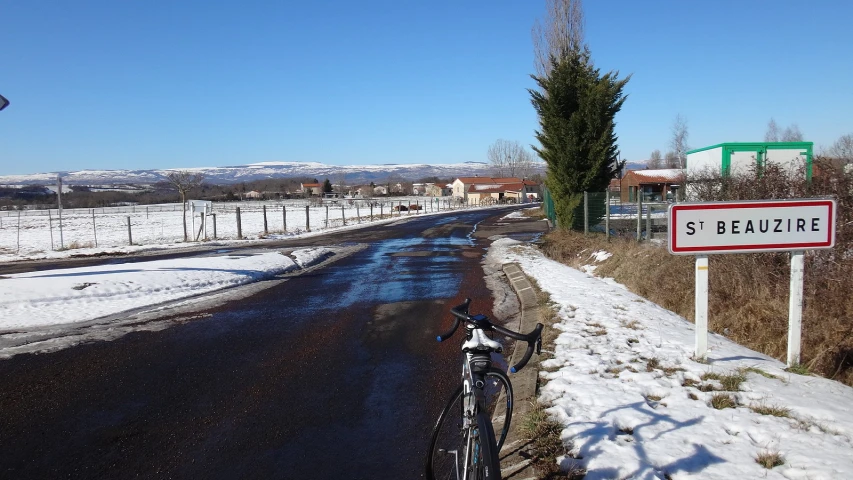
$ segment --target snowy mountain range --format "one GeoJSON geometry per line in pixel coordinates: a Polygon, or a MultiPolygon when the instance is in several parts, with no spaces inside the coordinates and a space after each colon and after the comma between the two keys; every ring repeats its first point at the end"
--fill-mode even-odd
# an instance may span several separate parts
{"type": "Polygon", "coordinates": [[[321,181],[326,178],[336,181],[343,177],[347,183],[366,183],[393,178],[412,180],[432,176],[443,178],[454,178],[462,176],[488,176],[493,173],[490,164],[483,162],[468,162],[453,164],[390,164],[341,166],[324,164],[315,162],[262,162],[239,166],[136,170],[88,170],[55,172],[21,175],[0,175],[0,185],[56,184],[57,175],[61,175],[64,184],[76,185],[150,184],[162,181],[169,171],[186,170],[204,174],[206,182],[216,184],[227,184],[264,179],[294,177],[316,177],[321,181]]]}
{"type": "MultiPolygon", "coordinates": [[[[328,178],[334,182],[342,180],[350,184],[380,182],[390,178],[410,181],[433,176],[444,179],[477,176],[489,176],[494,173],[491,164],[484,162],[467,162],[451,164],[387,164],[342,166],[311,162],[263,162],[237,166],[134,170],[91,170],[65,171],[18,175],[0,175],[0,185],[56,185],[57,175],[61,175],[63,183],[67,185],[147,185],[163,181],[168,171],[185,170],[204,174],[206,182],[214,184],[229,184],[275,178],[309,177],[321,180],[328,178]]],[[[646,168],[644,163],[628,163],[625,170],[646,168]]],[[[538,173],[545,173],[544,163],[540,166],[538,173]]]]}

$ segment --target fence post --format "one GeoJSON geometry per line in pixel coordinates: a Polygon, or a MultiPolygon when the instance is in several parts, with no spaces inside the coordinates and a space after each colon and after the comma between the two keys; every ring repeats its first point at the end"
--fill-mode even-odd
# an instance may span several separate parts
{"type": "Polygon", "coordinates": [[[92,210],[93,230],[95,247],[97,248],[98,244],[97,237],[96,225],[94,208],[92,210]]]}
{"type": "Polygon", "coordinates": [[[584,191],[583,195],[584,209],[584,233],[585,235],[589,233],[589,211],[588,196],[588,192],[584,191]]]}
{"type": "Polygon", "coordinates": [[[384,217],[384,202],[383,202],[381,203],[380,204],[380,217],[381,219],[383,215],[384,217]]]}
{"type": "Polygon", "coordinates": [[[283,233],[286,233],[287,227],[286,207],[286,206],[283,205],[282,207],[283,221],[283,233]]]}
{"type": "Polygon", "coordinates": [[[650,204],[647,208],[646,221],[646,238],[647,240],[651,240],[652,236],[651,223],[651,219],[652,207],[650,204]]]}
{"type": "Polygon", "coordinates": [[[237,231],[237,235],[238,239],[243,239],[242,233],[241,220],[241,211],[240,207],[236,207],[236,213],[237,231]]]}
{"type": "Polygon", "coordinates": [[[306,222],[306,231],[309,231],[310,233],[310,223],[309,206],[307,205],[305,206],[306,222]]]}
{"type": "Polygon", "coordinates": [[[132,239],[131,222],[131,217],[127,215],[127,221],[128,237],[129,245],[133,245],[132,239]]]}
{"type": "Polygon", "coordinates": [[[329,207],[327,204],[325,207],[326,216],[325,214],[325,228],[328,229],[329,215],[329,207]]]}
{"type": "Polygon", "coordinates": [[[52,216],[51,211],[52,210],[48,209],[49,219],[49,226],[51,242],[51,249],[54,250],[55,246],[52,231],[52,216]]]}
{"type": "Polygon", "coordinates": [[[264,234],[268,234],[268,230],[267,211],[265,203],[262,207],[263,212],[263,216],[264,234]]]}
{"type": "Polygon", "coordinates": [[[358,204],[356,203],[357,219],[357,221],[360,225],[361,221],[360,216],[360,212],[358,204]]]}
{"type": "Polygon", "coordinates": [[[21,212],[19,209],[18,214],[17,237],[17,244],[16,253],[18,253],[20,248],[20,222],[21,212]]]}
{"type": "Polygon", "coordinates": [[[63,235],[62,216],[62,211],[61,207],[58,211],[59,222],[60,244],[62,249],[64,249],[64,239],[63,235]]]}
{"type": "Polygon", "coordinates": [[[342,217],[343,225],[345,226],[347,225],[346,221],[345,212],[345,208],[343,204],[341,206],[342,217]]]}
{"type": "Polygon", "coordinates": [[[639,242],[641,241],[641,234],[642,212],[642,194],[638,187],[638,196],[637,205],[638,211],[636,231],[636,241],[639,242]]]}
{"type": "Polygon", "coordinates": [[[150,218],[149,217],[149,208],[150,207],[146,206],[146,219],[150,218]]]}
{"type": "Polygon", "coordinates": [[[369,206],[370,206],[370,222],[372,222],[374,221],[373,214],[373,202],[371,202],[369,206]]]}
{"type": "Polygon", "coordinates": [[[215,241],[217,238],[217,229],[216,214],[214,213],[211,214],[213,221],[213,237],[215,241]]]}
{"type": "Polygon", "coordinates": [[[605,225],[606,241],[610,241],[610,190],[608,187],[605,193],[606,207],[605,218],[605,225]]]}

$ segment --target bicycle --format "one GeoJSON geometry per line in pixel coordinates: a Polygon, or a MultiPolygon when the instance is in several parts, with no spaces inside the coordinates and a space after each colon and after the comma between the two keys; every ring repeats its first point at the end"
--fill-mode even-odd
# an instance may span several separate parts
{"type": "Polygon", "coordinates": [[[501,344],[487,336],[485,332],[493,331],[511,338],[527,342],[527,349],[521,361],[510,368],[510,372],[517,373],[528,363],[535,349],[538,355],[541,351],[541,322],[528,334],[517,333],[492,323],[485,315],[469,315],[470,298],[463,303],[451,309],[455,322],[448,332],[437,337],[438,342],[446,340],[454,334],[462,321],[466,327],[466,336],[463,344],[462,383],[453,394],[438,419],[432,433],[426,464],[426,478],[430,480],[497,480],[501,479],[499,453],[509,429],[513,405],[512,383],[503,371],[492,366],[491,354],[503,351],[501,344]],[[506,405],[500,439],[496,438],[487,398],[502,394],[506,395],[506,405]]]}

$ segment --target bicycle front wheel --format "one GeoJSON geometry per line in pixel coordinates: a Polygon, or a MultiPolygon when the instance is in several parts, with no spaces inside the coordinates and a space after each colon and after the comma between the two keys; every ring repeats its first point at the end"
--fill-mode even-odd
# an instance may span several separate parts
{"type": "Polygon", "coordinates": [[[465,428],[463,418],[462,390],[461,386],[453,393],[435,425],[429,447],[426,468],[426,479],[431,480],[455,480],[463,478],[463,473],[468,470],[468,478],[487,478],[482,468],[479,477],[473,475],[471,464],[486,465],[484,458],[473,459],[473,454],[482,457],[483,448],[481,446],[480,435],[485,435],[484,427],[480,423],[487,424],[490,431],[488,437],[496,443],[487,445],[490,455],[494,460],[489,469],[495,471],[494,478],[500,478],[499,470],[495,469],[495,465],[499,464],[499,451],[508,430],[512,409],[512,387],[506,375],[501,370],[493,369],[485,374],[486,385],[484,391],[488,401],[499,398],[503,399],[506,403],[505,411],[497,416],[496,421],[503,420],[499,438],[495,439],[490,416],[485,410],[479,413],[483,418],[471,418],[471,428],[465,428]],[[467,457],[470,464],[465,464],[467,457]]]}

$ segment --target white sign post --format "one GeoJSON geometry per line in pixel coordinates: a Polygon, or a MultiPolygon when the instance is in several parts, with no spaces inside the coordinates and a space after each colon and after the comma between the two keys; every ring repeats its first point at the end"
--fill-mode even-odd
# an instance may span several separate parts
{"type": "Polygon", "coordinates": [[[804,249],[831,249],[835,243],[837,205],[834,199],[802,199],[790,200],[693,203],[674,204],[669,207],[668,224],[669,251],[677,255],[696,255],[696,284],[695,299],[696,343],[695,356],[702,359],[707,353],[708,283],[708,254],[765,252],[772,251],[791,251],[791,274],[789,308],[788,365],[799,364],[800,358],[803,288],[804,249]]]}
{"type": "Polygon", "coordinates": [[[205,239],[207,239],[206,218],[208,215],[212,214],[212,201],[194,200],[188,200],[187,202],[190,208],[192,221],[192,231],[195,231],[195,215],[196,213],[200,214],[201,224],[199,229],[195,236],[197,242],[203,230],[205,234],[205,239]]]}

